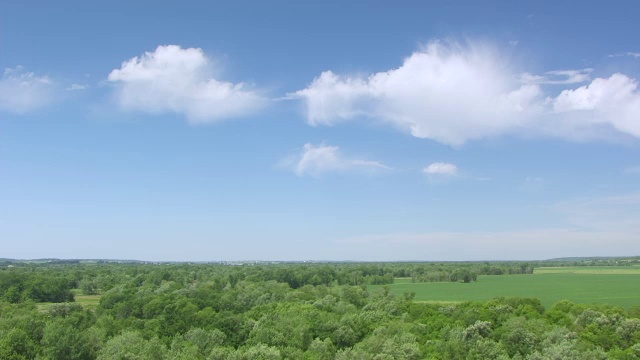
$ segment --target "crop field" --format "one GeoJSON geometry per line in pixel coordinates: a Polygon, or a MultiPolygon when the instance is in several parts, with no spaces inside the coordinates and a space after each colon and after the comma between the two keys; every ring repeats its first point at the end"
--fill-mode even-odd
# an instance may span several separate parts
{"type": "MultiPolygon", "coordinates": [[[[598,270],[594,268],[589,272],[573,272],[567,271],[549,272],[541,271],[531,275],[479,276],[477,282],[471,283],[446,282],[440,283],[412,283],[410,279],[396,279],[393,285],[388,285],[392,293],[401,296],[406,292],[415,292],[415,301],[443,303],[470,301],[483,301],[498,297],[530,297],[539,298],[544,306],[548,308],[559,301],[564,300],[585,304],[609,304],[628,308],[632,306],[640,306],[640,273],[626,273],[592,272],[598,270]]],[[[369,286],[371,290],[379,289],[383,286],[369,286]]],[[[569,270],[569,267],[561,270],[569,270]]]]}
{"type": "Polygon", "coordinates": [[[640,275],[640,266],[578,266],[576,267],[549,267],[537,268],[534,270],[534,274],[558,274],[562,273],[583,274],[633,274],[640,275]]]}

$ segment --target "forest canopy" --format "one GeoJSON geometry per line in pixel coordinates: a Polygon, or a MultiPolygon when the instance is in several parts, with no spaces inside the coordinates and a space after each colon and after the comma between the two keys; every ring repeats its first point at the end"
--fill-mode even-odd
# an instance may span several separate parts
{"type": "Polygon", "coordinates": [[[509,262],[483,263],[372,263],[224,264],[72,263],[16,263],[0,270],[0,358],[5,359],[488,359],[640,359],[640,307],[622,308],[609,305],[586,305],[562,301],[547,309],[536,298],[499,298],[482,302],[434,303],[413,301],[411,294],[396,297],[384,286],[375,290],[369,285],[388,284],[400,277],[417,281],[483,281],[477,276],[530,274],[536,266],[550,264],[509,262]]]}

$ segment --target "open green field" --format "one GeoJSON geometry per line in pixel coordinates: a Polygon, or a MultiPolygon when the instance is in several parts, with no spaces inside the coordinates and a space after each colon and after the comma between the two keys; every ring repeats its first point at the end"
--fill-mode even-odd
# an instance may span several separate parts
{"type": "MultiPolygon", "coordinates": [[[[75,303],[82,305],[86,308],[96,308],[99,304],[100,299],[101,295],[75,295],[75,303]]],[[[42,311],[46,311],[50,307],[56,305],[56,303],[43,302],[37,304],[37,308],[42,311]]]]}
{"type": "Polygon", "coordinates": [[[562,273],[585,274],[633,274],[640,275],[640,266],[578,266],[576,267],[549,267],[537,268],[534,270],[534,274],[555,274],[562,273]]]}
{"type": "Polygon", "coordinates": [[[75,296],[75,302],[82,305],[86,307],[97,307],[99,304],[100,299],[101,295],[82,295],[80,296],[75,296]]]}
{"type": "MultiPolygon", "coordinates": [[[[549,273],[544,272],[530,275],[479,276],[476,283],[411,283],[411,279],[396,279],[395,283],[389,286],[392,293],[402,297],[404,292],[416,292],[415,301],[432,302],[442,302],[446,303],[468,301],[483,301],[498,297],[528,297],[539,298],[544,306],[548,308],[559,301],[564,300],[585,304],[609,304],[628,308],[632,306],[640,306],[640,273],[573,273],[569,272],[549,273]]],[[[369,286],[371,290],[379,289],[383,286],[369,286]]]]}

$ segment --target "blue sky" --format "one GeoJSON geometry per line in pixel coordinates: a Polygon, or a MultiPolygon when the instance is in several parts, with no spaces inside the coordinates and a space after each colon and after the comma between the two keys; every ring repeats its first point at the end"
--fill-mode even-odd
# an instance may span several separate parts
{"type": "Polygon", "coordinates": [[[592,3],[588,2],[451,2],[437,6],[416,2],[236,2],[221,5],[208,2],[43,2],[3,1],[0,5],[0,233],[2,258],[119,258],[149,260],[458,260],[541,259],[564,256],[640,255],[640,50],[637,2],[592,3]]]}

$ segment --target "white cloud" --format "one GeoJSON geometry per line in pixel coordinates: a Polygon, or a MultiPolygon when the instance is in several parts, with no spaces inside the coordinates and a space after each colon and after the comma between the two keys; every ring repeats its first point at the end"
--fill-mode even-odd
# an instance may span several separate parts
{"type": "Polygon", "coordinates": [[[430,175],[439,175],[454,176],[458,174],[458,169],[456,165],[449,163],[436,162],[431,164],[423,169],[423,172],[430,175]]]}
{"type": "Polygon", "coordinates": [[[592,69],[551,71],[538,75],[513,71],[507,58],[487,46],[470,43],[466,45],[435,42],[405,59],[399,68],[372,74],[368,77],[341,75],[328,71],[323,72],[305,89],[289,94],[290,98],[304,99],[307,106],[307,118],[310,125],[333,125],[358,118],[383,122],[410,133],[416,137],[429,139],[455,146],[472,140],[509,134],[554,136],[567,139],[589,140],[623,134],[640,138],[640,95],[637,90],[637,81],[622,74],[615,74],[608,78],[596,78],[587,85],[572,89],[566,89],[557,97],[545,93],[542,86],[552,84],[565,86],[590,81],[592,69]]]}
{"type": "Polygon", "coordinates": [[[632,57],[638,59],[640,58],[640,53],[636,52],[625,52],[627,53],[612,54],[608,56],[609,58],[622,57],[629,56],[627,57],[632,57]]]}
{"type": "Polygon", "coordinates": [[[84,90],[88,88],[88,85],[84,84],[77,84],[75,83],[66,88],[66,90],[71,91],[84,90]]]}
{"type": "Polygon", "coordinates": [[[590,84],[575,89],[562,91],[558,97],[553,100],[553,108],[556,113],[567,114],[572,117],[579,116],[582,126],[605,124],[612,126],[619,131],[640,138],[640,95],[637,81],[622,74],[615,74],[608,78],[596,78],[590,84]]]}
{"type": "Polygon", "coordinates": [[[54,98],[52,80],[46,76],[38,76],[32,72],[25,72],[23,66],[18,66],[14,68],[6,68],[0,81],[0,110],[21,114],[29,112],[45,106],[52,102],[54,98]]]}
{"type": "Polygon", "coordinates": [[[522,84],[505,69],[508,65],[487,47],[481,46],[462,47],[454,44],[445,45],[437,42],[429,45],[422,51],[416,52],[406,59],[400,68],[373,74],[367,78],[337,75],[330,71],[323,72],[309,87],[291,94],[307,101],[308,121],[311,125],[331,125],[360,116],[364,116],[381,120],[406,131],[419,138],[430,138],[447,144],[458,145],[470,140],[503,133],[527,124],[536,100],[542,95],[539,86],[534,84],[522,84]]]}
{"type": "Polygon", "coordinates": [[[165,113],[170,112],[185,115],[190,122],[197,123],[213,122],[228,118],[243,116],[253,113],[266,104],[266,99],[243,83],[235,83],[221,81],[212,77],[212,63],[199,48],[182,48],[176,45],[160,46],[153,52],[147,52],[140,57],[135,57],[122,63],[121,67],[112,71],[107,78],[110,82],[118,84],[117,97],[119,104],[125,109],[153,113],[165,113]]]}
{"type": "Polygon", "coordinates": [[[317,176],[323,173],[332,172],[337,172],[351,170],[376,171],[385,170],[390,170],[391,168],[378,161],[346,157],[340,151],[339,146],[315,145],[307,143],[303,147],[300,153],[289,157],[280,162],[279,166],[292,170],[297,176],[302,176],[306,175],[317,176]]]}
{"type": "Polygon", "coordinates": [[[586,82],[590,80],[590,73],[594,71],[590,67],[585,69],[577,70],[558,70],[545,72],[543,76],[530,74],[531,73],[523,73],[521,76],[521,82],[528,84],[536,84],[559,85],[573,84],[586,82]]]}

